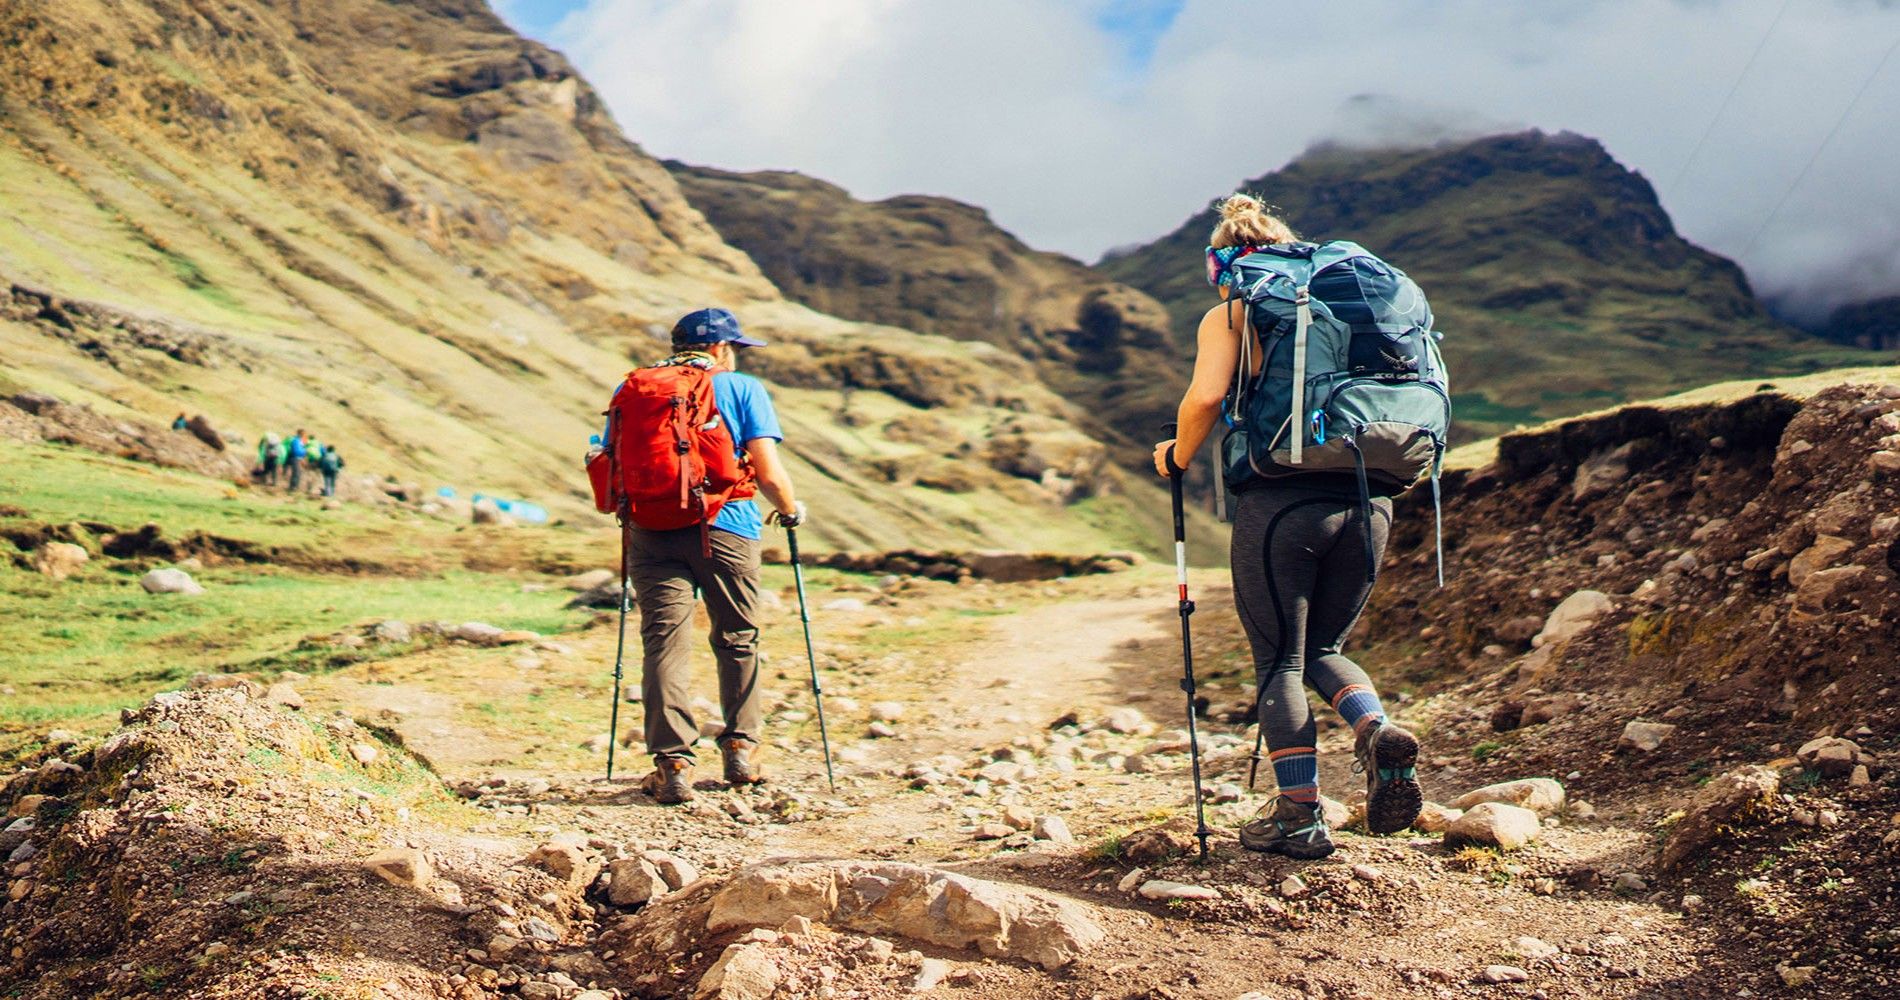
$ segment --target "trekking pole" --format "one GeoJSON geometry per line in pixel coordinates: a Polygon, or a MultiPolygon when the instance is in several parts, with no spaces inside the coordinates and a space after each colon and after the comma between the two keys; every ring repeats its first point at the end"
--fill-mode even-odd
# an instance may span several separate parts
{"type": "Polygon", "coordinates": [[[786,531],[791,565],[793,570],[810,672],[811,688],[814,698],[821,737],[829,788],[835,793],[836,787],[823,707],[821,684],[816,664],[811,635],[811,620],[803,580],[796,531],[794,527],[787,527],[786,531]]]}
{"type": "MultiPolygon", "coordinates": [[[[1196,608],[1189,596],[1186,559],[1183,470],[1175,461],[1174,446],[1170,445],[1166,457],[1171,492],[1175,553],[1178,588],[1178,606],[1182,634],[1184,673],[1180,685],[1186,696],[1187,719],[1197,821],[1195,836],[1199,842],[1201,862],[1207,862],[1210,831],[1206,825],[1196,719],[1196,686],[1193,669],[1190,618],[1196,608]]],[[[1174,424],[1166,427],[1168,433],[1174,433],[1174,424]]]]}
{"type": "Polygon", "coordinates": [[[630,598],[629,537],[631,529],[623,518],[621,526],[621,582],[619,632],[613,675],[613,689],[607,764],[607,780],[611,781],[613,773],[617,735],[617,722],[624,657],[627,617],[629,612],[630,598]]]}

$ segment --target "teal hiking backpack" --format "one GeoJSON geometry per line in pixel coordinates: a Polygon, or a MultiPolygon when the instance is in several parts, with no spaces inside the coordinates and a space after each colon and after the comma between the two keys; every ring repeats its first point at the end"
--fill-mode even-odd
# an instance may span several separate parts
{"type": "Polygon", "coordinates": [[[1233,289],[1228,305],[1244,309],[1259,343],[1243,337],[1235,382],[1223,410],[1229,429],[1221,445],[1227,488],[1316,472],[1351,472],[1357,477],[1367,543],[1369,579],[1377,570],[1372,558],[1370,497],[1373,484],[1398,493],[1429,477],[1433,496],[1439,583],[1443,583],[1442,531],[1438,524],[1439,480],[1451,419],[1449,380],[1426,296],[1406,274],[1353,242],[1333,241],[1319,244],[1300,242],[1251,248],[1226,266],[1233,289]]]}

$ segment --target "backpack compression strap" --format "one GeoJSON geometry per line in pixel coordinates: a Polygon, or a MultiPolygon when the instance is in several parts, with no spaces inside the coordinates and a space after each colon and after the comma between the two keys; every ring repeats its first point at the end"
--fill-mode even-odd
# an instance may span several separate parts
{"type": "Polygon", "coordinates": [[[1296,309],[1296,322],[1292,376],[1291,413],[1289,424],[1292,433],[1290,456],[1290,464],[1296,466],[1302,464],[1303,455],[1306,366],[1308,334],[1311,321],[1309,286],[1302,284],[1298,289],[1295,301],[1296,309]]]}

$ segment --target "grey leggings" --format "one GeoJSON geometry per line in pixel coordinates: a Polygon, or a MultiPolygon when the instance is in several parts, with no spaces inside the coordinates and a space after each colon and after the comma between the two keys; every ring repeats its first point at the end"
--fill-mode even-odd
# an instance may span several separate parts
{"type": "Polygon", "coordinates": [[[1372,499],[1372,560],[1368,563],[1365,532],[1358,497],[1327,489],[1288,484],[1254,488],[1237,495],[1230,554],[1236,606],[1253,652],[1259,692],[1258,714],[1269,748],[1313,748],[1317,728],[1301,685],[1309,685],[1331,704],[1348,685],[1371,685],[1367,674],[1340,650],[1363,610],[1373,585],[1367,570],[1381,561],[1390,529],[1391,503],[1385,498],[1372,499]]]}

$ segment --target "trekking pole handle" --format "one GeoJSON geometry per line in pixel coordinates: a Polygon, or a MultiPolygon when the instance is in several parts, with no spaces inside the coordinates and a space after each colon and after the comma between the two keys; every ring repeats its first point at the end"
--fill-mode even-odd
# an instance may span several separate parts
{"type": "MultiPolygon", "coordinates": [[[[1181,474],[1184,470],[1176,462],[1174,444],[1170,444],[1164,459],[1170,473],[1169,480],[1171,498],[1174,540],[1180,598],[1184,608],[1188,605],[1186,563],[1184,497],[1184,487],[1181,474]]],[[[1172,435],[1177,431],[1177,425],[1173,423],[1163,424],[1163,432],[1172,435]]]]}

